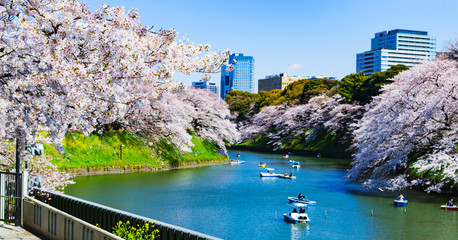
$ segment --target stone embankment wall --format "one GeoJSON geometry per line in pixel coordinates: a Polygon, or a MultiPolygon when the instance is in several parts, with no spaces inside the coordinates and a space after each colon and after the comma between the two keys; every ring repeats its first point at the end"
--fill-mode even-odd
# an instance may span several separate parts
{"type": "Polygon", "coordinates": [[[68,169],[65,171],[74,176],[87,176],[98,175],[115,174],[136,173],[143,172],[164,171],[168,170],[181,169],[203,167],[216,165],[227,162],[227,160],[215,160],[217,161],[194,162],[190,162],[182,165],[176,166],[169,165],[164,163],[162,168],[158,168],[147,165],[137,165],[131,166],[127,165],[123,166],[118,166],[96,167],[88,167],[73,169],[68,169]]]}

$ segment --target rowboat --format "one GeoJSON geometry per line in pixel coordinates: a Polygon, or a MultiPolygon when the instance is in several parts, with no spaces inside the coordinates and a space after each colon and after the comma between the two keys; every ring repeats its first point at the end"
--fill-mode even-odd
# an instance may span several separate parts
{"type": "Polygon", "coordinates": [[[400,200],[396,199],[394,201],[394,205],[397,206],[403,206],[407,205],[408,201],[409,200],[404,199],[400,200]]]}
{"type": "Polygon", "coordinates": [[[266,170],[265,168],[266,172],[262,172],[260,173],[260,177],[277,177],[282,174],[279,174],[272,172],[276,169],[270,168],[266,168],[266,170]]]}
{"type": "Polygon", "coordinates": [[[237,159],[233,160],[235,159],[231,159],[229,162],[229,163],[234,165],[237,164],[242,164],[246,161],[242,161],[237,159]]]}
{"type": "Polygon", "coordinates": [[[289,202],[292,203],[303,203],[308,205],[309,206],[314,206],[316,205],[316,201],[314,201],[306,199],[300,199],[300,200],[296,197],[288,197],[289,202]]]}
{"type": "Polygon", "coordinates": [[[292,179],[296,179],[296,176],[294,176],[290,174],[291,175],[285,174],[280,174],[282,175],[277,176],[281,178],[292,179]]]}
{"type": "Polygon", "coordinates": [[[262,162],[258,164],[258,167],[266,167],[266,163],[262,162]]]}
{"type": "Polygon", "coordinates": [[[450,211],[458,211],[458,206],[454,205],[455,206],[441,205],[441,209],[443,210],[450,211]]]}

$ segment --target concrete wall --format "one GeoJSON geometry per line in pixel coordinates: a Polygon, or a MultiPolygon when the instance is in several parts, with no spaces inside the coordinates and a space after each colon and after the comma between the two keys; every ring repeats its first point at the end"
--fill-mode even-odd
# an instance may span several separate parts
{"type": "Polygon", "coordinates": [[[25,196],[23,203],[23,226],[31,231],[48,239],[57,239],[72,240],[76,239],[89,240],[121,240],[122,238],[116,236],[100,228],[85,222],[66,213],[32,198],[25,196]]]}

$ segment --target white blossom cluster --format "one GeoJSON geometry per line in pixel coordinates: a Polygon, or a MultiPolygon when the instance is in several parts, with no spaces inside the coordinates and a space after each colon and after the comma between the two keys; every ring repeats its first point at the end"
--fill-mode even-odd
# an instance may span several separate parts
{"type": "Polygon", "coordinates": [[[426,62],[400,74],[395,77],[393,83],[384,87],[381,95],[376,97],[354,131],[356,151],[352,168],[348,173],[347,177],[351,180],[363,179],[372,186],[396,189],[409,186],[421,185],[428,191],[440,192],[446,186],[451,187],[458,182],[458,156],[457,152],[458,140],[458,65],[456,61],[442,60],[431,62],[426,62]],[[412,153],[423,154],[417,159],[409,158],[412,153]],[[415,174],[404,174],[406,169],[410,169],[415,174]],[[425,180],[420,176],[424,176],[431,180],[425,180]],[[392,175],[393,174],[397,177],[387,177],[392,175]]]}
{"type": "MultiPolygon", "coordinates": [[[[139,13],[132,10],[126,13],[122,7],[112,7],[102,4],[96,12],[91,12],[86,5],[74,0],[0,0],[0,138],[5,139],[25,138],[28,142],[45,141],[60,147],[67,131],[78,131],[87,135],[93,132],[97,126],[118,122],[126,123],[129,131],[136,132],[147,127],[141,124],[156,116],[153,108],[163,108],[153,104],[160,104],[162,95],[170,91],[176,91],[183,87],[172,80],[175,72],[185,73],[198,72],[205,74],[216,71],[227,62],[229,51],[211,53],[209,45],[196,45],[177,40],[177,31],[160,29],[156,31],[141,24],[139,13]]],[[[218,142],[215,136],[202,130],[202,135],[207,135],[218,142]]],[[[185,137],[182,142],[189,142],[185,137]]]]}
{"type": "Polygon", "coordinates": [[[277,106],[272,106],[266,107],[254,117],[253,124],[246,126],[241,129],[242,139],[247,140],[255,136],[267,133],[266,135],[270,140],[269,144],[276,146],[282,146],[288,138],[296,137],[302,134],[306,134],[308,139],[305,141],[312,139],[317,131],[324,128],[328,131],[338,130],[349,131],[358,114],[362,113],[363,107],[349,104],[340,104],[342,97],[337,94],[331,97],[322,95],[311,98],[307,104],[298,105],[289,107],[287,103],[277,106]]]}

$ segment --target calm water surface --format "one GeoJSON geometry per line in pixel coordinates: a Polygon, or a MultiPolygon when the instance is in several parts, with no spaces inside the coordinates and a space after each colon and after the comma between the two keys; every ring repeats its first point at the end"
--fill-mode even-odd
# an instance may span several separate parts
{"type": "Polygon", "coordinates": [[[402,191],[410,203],[405,207],[394,207],[392,203],[398,192],[375,192],[364,190],[356,185],[346,184],[343,178],[349,165],[349,160],[292,156],[293,160],[300,161],[301,169],[293,169],[288,161],[277,154],[267,154],[239,151],[229,151],[229,157],[235,158],[236,153],[241,153],[240,159],[246,161],[243,165],[222,164],[217,166],[201,168],[148,173],[79,177],[74,179],[76,183],[66,188],[65,193],[84,199],[221,238],[228,239],[409,239],[458,239],[457,212],[446,212],[440,209],[440,205],[445,203],[450,196],[430,195],[415,191],[402,191]],[[286,205],[288,196],[297,196],[300,192],[312,200],[317,201],[317,205],[306,209],[311,220],[310,224],[291,224],[283,221],[283,214],[291,209],[286,205]],[[294,180],[274,178],[260,178],[259,173],[264,169],[257,166],[260,161],[264,161],[278,173],[291,172],[298,177],[294,180]],[[374,214],[371,218],[371,209],[374,214]]]}

